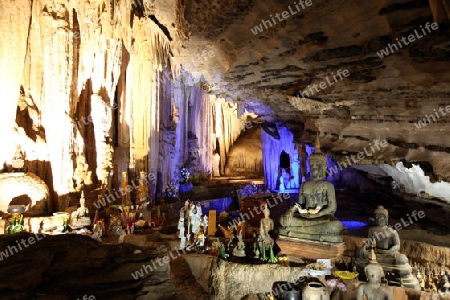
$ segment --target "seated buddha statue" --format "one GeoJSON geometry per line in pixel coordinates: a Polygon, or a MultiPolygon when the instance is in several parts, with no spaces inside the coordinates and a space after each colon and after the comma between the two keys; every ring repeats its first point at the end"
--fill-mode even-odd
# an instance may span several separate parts
{"type": "Polygon", "coordinates": [[[82,189],[80,200],[80,206],[76,211],[72,212],[71,217],[71,227],[76,228],[84,227],[86,226],[90,226],[91,224],[89,213],[89,209],[85,206],[85,199],[84,192],[82,189]]]}
{"type": "Polygon", "coordinates": [[[238,242],[236,246],[233,250],[233,256],[240,257],[245,257],[245,243],[243,242],[242,235],[242,231],[240,231],[237,236],[238,240],[238,242]]]}
{"type": "Polygon", "coordinates": [[[400,247],[400,240],[397,231],[388,226],[388,211],[383,206],[379,206],[375,209],[374,213],[376,225],[369,228],[368,233],[368,239],[356,253],[355,265],[360,272],[369,261],[370,252],[373,244],[375,244],[374,251],[377,261],[388,275],[387,280],[394,284],[418,290],[420,289],[419,282],[412,272],[412,268],[409,264],[408,258],[403,254],[399,253],[400,247]]]}
{"type": "Polygon", "coordinates": [[[316,138],[315,149],[314,153],[308,157],[311,173],[314,178],[302,184],[300,190],[298,202],[283,215],[280,219],[281,226],[280,235],[316,241],[329,242],[343,242],[343,237],[341,233],[343,228],[342,223],[334,216],[337,206],[334,186],[329,182],[322,179],[326,176],[327,163],[326,156],[321,153],[320,146],[318,138],[316,138]]]}

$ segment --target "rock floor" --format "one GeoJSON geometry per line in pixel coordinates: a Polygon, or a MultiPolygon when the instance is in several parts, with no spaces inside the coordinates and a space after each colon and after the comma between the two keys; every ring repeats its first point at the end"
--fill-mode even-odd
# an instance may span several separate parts
{"type": "Polygon", "coordinates": [[[199,300],[205,300],[210,299],[209,295],[202,287],[197,281],[193,275],[189,266],[185,259],[182,256],[170,261],[170,266],[172,283],[173,283],[176,289],[176,299],[183,300],[190,300],[194,299],[199,300]]]}

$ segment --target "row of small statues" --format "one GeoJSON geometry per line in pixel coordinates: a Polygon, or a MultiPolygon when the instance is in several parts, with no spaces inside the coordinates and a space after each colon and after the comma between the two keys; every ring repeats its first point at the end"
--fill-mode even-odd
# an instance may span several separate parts
{"type": "Polygon", "coordinates": [[[414,262],[414,270],[416,270],[416,277],[418,278],[421,289],[428,292],[432,292],[437,293],[441,295],[450,295],[450,271],[444,267],[431,269],[428,265],[426,266],[420,265],[414,262]]]}
{"type": "Polygon", "coordinates": [[[206,236],[208,224],[208,218],[206,215],[202,216],[202,209],[200,203],[194,204],[187,200],[185,203],[184,207],[180,209],[180,216],[177,229],[179,230],[180,248],[183,249],[188,245],[203,247],[206,236]],[[187,228],[187,233],[185,234],[186,226],[187,228]],[[190,239],[193,238],[193,241],[190,239]]]}
{"type": "MultiPolygon", "coordinates": [[[[273,248],[274,244],[266,244],[264,235],[262,235],[260,230],[259,236],[253,231],[253,240],[251,258],[259,260],[263,262],[276,263],[278,262],[277,258],[275,257],[273,248]]],[[[223,253],[221,253],[221,258],[227,258],[231,254],[235,257],[243,258],[247,256],[246,251],[246,246],[242,236],[242,230],[238,230],[236,234],[233,232],[228,240],[224,246],[223,244],[223,253]]]]}
{"type": "MultiPolygon", "coordinates": [[[[259,235],[255,230],[253,233],[252,258],[259,259],[264,262],[267,261],[273,263],[277,262],[273,250],[275,244],[274,240],[270,235],[270,231],[274,229],[274,221],[269,217],[270,211],[266,204],[263,210],[265,217],[260,220],[259,235]]],[[[241,221],[234,228],[229,226],[228,230],[219,224],[219,227],[228,239],[226,246],[223,250],[228,255],[232,254],[235,257],[246,257],[245,244],[243,241],[243,236],[246,231],[245,226],[245,222],[241,221]]]]}

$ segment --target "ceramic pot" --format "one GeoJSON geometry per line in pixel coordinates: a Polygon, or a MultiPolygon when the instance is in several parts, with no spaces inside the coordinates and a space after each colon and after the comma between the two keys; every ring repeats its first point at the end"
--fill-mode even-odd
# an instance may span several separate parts
{"type": "Polygon", "coordinates": [[[292,291],[283,291],[281,294],[281,300],[299,300],[299,291],[294,291],[294,290],[292,291]]]}
{"type": "Polygon", "coordinates": [[[325,286],[319,282],[310,282],[303,288],[302,293],[302,299],[313,300],[330,300],[330,296],[325,286]]]}

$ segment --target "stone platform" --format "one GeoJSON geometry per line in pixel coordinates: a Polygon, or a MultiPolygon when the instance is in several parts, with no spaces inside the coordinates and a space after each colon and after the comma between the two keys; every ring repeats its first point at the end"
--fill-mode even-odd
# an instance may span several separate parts
{"type": "Polygon", "coordinates": [[[344,242],[340,243],[332,243],[313,241],[296,238],[288,237],[280,235],[276,241],[277,245],[282,249],[280,254],[284,254],[288,256],[290,261],[297,262],[303,262],[304,259],[311,260],[315,260],[321,258],[329,258],[333,262],[339,260],[343,255],[346,247],[344,242]]]}

